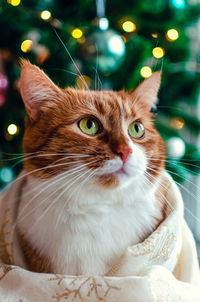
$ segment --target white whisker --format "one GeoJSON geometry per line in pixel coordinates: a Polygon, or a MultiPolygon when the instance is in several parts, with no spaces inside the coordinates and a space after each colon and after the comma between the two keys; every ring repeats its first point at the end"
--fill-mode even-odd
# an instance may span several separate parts
{"type": "MultiPolygon", "coordinates": [[[[95,160],[88,163],[84,164],[79,167],[76,167],[70,170],[70,171],[71,172],[67,171],[63,173],[64,175],[59,176],[58,179],[53,182],[50,182],[43,190],[39,192],[35,195],[29,201],[25,206],[21,212],[20,215],[22,215],[25,210],[35,198],[39,196],[42,192],[46,191],[50,186],[54,185],[59,182],[65,178],[68,178],[69,176],[73,176],[73,175],[82,171],[85,170],[85,167],[93,163],[98,161],[99,160],[95,160]]],[[[69,183],[71,179],[69,181],[63,184],[55,190],[49,195],[47,197],[41,201],[41,205],[51,196],[61,189],[64,186],[69,183]]],[[[16,222],[16,224],[20,222],[33,212],[35,211],[35,210],[34,206],[31,211],[28,212],[28,214],[24,215],[21,219],[16,222]]]]}
{"type": "MultiPolygon", "coordinates": [[[[29,172],[25,173],[22,175],[17,177],[12,183],[12,186],[15,182],[16,183],[22,179],[23,179],[28,176],[34,174],[32,173],[43,171],[43,170],[55,167],[54,162],[52,163],[51,164],[44,167],[35,169],[29,172]]],[[[11,186],[10,185],[9,183],[8,185],[4,187],[4,191],[11,186]]],[[[63,166],[67,163],[62,163],[64,164],[59,164],[60,166],[63,165],[63,166]]],[[[87,157],[91,157],[90,155],[87,157]]]]}
{"type": "MultiPolygon", "coordinates": [[[[79,179],[83,177],[84,176],[89,173],[89,174],[89,176],[94,174],[96,172],[95,170],[93,171],[87,170],[86,172],[82,174],[79,178],[74,181],[75,182],[70,183],[70,186],[79,179]],[[88,172],[92,172],[90,173],[88,172]]],[[[61,216],[65,209],[65,207],[68,202],[65,202],[63,207],[60,212],[60,214],[57,218],[55,226],[56,228],[57,226],[61,216]]],[[[88,176],[87,175],[86,179],[83,180],[81,184],[79,184],[79,189],[77,193],[76,191],[77,196],[79,196],[78,195],[80,191],[80,186],[81,188],[83,184],[88,180],[88,176]]],[[[68,201],[70,200],[73,195],[75,190],[76,190],[75,188],[73,192],[72,190],[70,194],[68,197],[68,201]]],[[[68,190],[63,190],[65,191],[61,193],[64,194],[66,194],[64,193],[68,190]]],[[[77,201],[78,197],[76,199],[77,201]]]]}
{"type": "MultiPolygon", "coordinates": [[[[167,189],[167,187],[166,187],[155,177],[146,171],[145,170],[145,174],[149,177],[157,181],[158,181],[159,185],[161,185],[162,188],[167,189]]],[[[171,211],[175,209],[174,208],[169,202],[166,197],[161,193],[163,192],[158,191],[158,192],[164,199],[171,210],[171,211]]],[[[153,185],[147,177],[146,180],[150,182],[150,184],[151,184],[153,185]]]]}
{"type": "MultiPolygon", "coordinates": [[[[179,186],[184,190],[195,199],[196,199],[196,196],[189,191],[189,190],[179,183],[175,181],[174,181],[177,185],[178,186],[179,186]]],[[[189,209],[185,206],[184,205],[184,210],[188,212],[199,224],[200,222],[200,221],[189,209]]],[[[149,176],[155,179],[156,179],[156,178],[152,176],[152,175],[147,172],[149,176]]],[[[162,186],[162,185],[159,181],[159,184],[166,189],[164,186],[162,186]]],[[[155,170],[150,168],[150,170],[154,171],[155,173],[155,170]]],[[[169,206],[169,203],[168,204],[169,206]]]]}
{"type": "Polygon", "coordinates": [[[71,55],[68,49],[60,37],[55,29],[54,30],[54,31],[57,37],[63,46],[68,55],[69,56],[77,71],[80,76],[81,79],[88,91],[89,91],[89,88],[86,82],[79,69],[77,65],[71,55]]]}
{"type": "MultiPolygon", "coordinates": [[[[76,182],[86,174],[91,171],[87,170],[83,174],[75,176],[69,184],[53,201],[53,202],[48,205],[48,206],[39,218],[35,223],[38,223],[53,206],[60,198],[61,196],[65,194],[72,185],[73,184],[76,182]]],[[[35,224],[31,226],[31,228],[34,227],[35,224]]],[[[63,210],[60,212],[63,213],[64,207],[63,210]]],[[[68,196],[68,200],[70,199],[68,196]]],[[[85,169],[86,168],[82,169],[85,170],[85,169]]],[[[44,201],[43,199],[42,203],[44,201]]]]}

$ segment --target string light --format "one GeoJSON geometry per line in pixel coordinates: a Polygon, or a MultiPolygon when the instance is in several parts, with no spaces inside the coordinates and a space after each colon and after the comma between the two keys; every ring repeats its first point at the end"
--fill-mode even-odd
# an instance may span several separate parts
{"type": "Polygon", "coordinates": [[[18,129],[18,127],[14,124],[10,124],[7,129],[7,130],[10,135],[15,135],[17,133],[18,129]]]}
{"type": "Polygon", "coordinates": [[[154,48],[153,48],[152,52],[154,57],[158,59],[159,59],[163,57],[165,52],[164,53],[164,49],[160,47],[156,47],[154,48]]]}
{"type": "Polygon", "coordinates": [[[167,40],[172,41],[174,41],[178,39],[179,35],[178,31],[175,29],[169,29],[166,34],[166,36],[167,40]]]}
{"type": "Polygon", "coordinates": [[[151,76],[152,75],[152,71],[150,67],[149,66],[145,66],[141,68],[140,73],[142,77],[147,78],[151,76]]]}
{"type": "Polygon", "coordinates": [[[182,129],[185,123],[184,119],[179,117],[176,117],[171,120],[171,124],[174,129],[182,129]]]}
{"type": "Polygon", "coordinates": [[[76,86],[80,89],[87,89],[87,85],[89,87],[91,84],[91,79],[90,77],[86,75],[81,75],[83,76],[78,76],[76,79],[76,86]]]}
{"type": "Polygon", "coordinates": [[[185,5],[185,0],[171,0],[172,5],[177,8],[180,9],[184,9],[185,5]]]}
{"type": "Polygon", "coordinates": [[[21,0],[7,0],[7,2],[13,6],[18,6],[20,4],[21,0]]]}
{"type": "Polygon", "coordinates": [[[21,45],[21,49],[23,52],[27,52],[28,51],[32,48],[32,44],[33,44],[32,40],[24,40],[21,45]]]}
{"type": "Polygon", "coordinates": [[[40,15],[41,19],[45,20],[49,20],[51,17],[51,12],[47,10],[43,10],[45,11],[42,11],[40,15]]]}
{"type": "Polygon", "coordinates": [[[107,30],[109,26],[109,22],[107,18],[103,17],[104,18],[100,18],[99,21],[99,28],[102,30],[107,30]]]}
{"type": "Polygon", "coordinates": [[[126,32],[134,32],[136,30],[136,26],[135,23],[134,23],[131,21],[125,21],[122,25],[123,30],[126,32]]]}
{"type": "Polygon", "coordinates": [[[14,177],[12,169],[8,167],[5,167],[1,169],[0,172],[0,177],[1,181],[5,182],[3,183],[8,183],[12,181],[14,177]]]}
{"type": "Polygon", "coordinates": [[[80,39],[81,38],[83,34],[82,30],[78,29],[80,28],[76,28],[71,32],[73,33],[71,33],[73,38],[78,39],[80,39]]]}

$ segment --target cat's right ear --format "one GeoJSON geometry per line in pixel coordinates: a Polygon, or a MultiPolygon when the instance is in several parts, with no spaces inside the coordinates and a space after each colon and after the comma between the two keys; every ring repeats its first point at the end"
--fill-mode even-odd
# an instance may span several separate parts
{"type": "Polygon", "coordinates": [[[139,100],[149,107],[149,110],[156,105],[157,101],[157,95],[160,87],[161,79],[161,72],[159,71],[155,72],[150,76],[151,77],[144,79],[142,83],[134,89],[131,93],[134,97],[134,99],[138,99],[139,100]]]}
{"type": "Polygon", "coordinates": [[[54,102],[58,100],[58,98],[62,92],[46,75],[41,69],[36,66],[31,64],[29,61],[22,59],[21,62],[21,75],[19,83],[21,95],[28,115],[31,121],[36,121],[39,117],[41,112],[49,107],[54,102]]]}

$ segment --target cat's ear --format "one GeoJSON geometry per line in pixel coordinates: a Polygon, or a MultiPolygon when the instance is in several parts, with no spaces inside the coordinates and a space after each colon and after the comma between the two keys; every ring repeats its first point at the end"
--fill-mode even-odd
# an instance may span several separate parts
{"type": "Polygon", "coordinates": [[[29,61],[22,59],[21,62],[21,75],[19,83],[20,91],[26,110],[30,119],[34,121],[38,119],[42,110],[49,107],[51,103],[56,101],[61,93],[61,89],[56,86],[41,69],[36,66],[31,64],[29,61]]]}
{"type": "Polygon", "coordinates": [[[145,79],[141,84],[134,89],[132,93],[134,97],[135,98],[140,100],[151,108],[154,107],[157,101],[157,97],[160,86],[161,80],[161,72],[159,71],[155,72],[150,76],[151,77],[145,79]]]}

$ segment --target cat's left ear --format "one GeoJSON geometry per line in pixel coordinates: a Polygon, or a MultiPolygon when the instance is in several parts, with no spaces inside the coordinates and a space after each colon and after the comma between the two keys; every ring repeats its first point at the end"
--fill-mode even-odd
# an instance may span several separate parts
{"type": "Polygon", "coordinates": [[[156,71],[158,72],[154,72],[149,78],[147,78],[138,86],[132,92],[133,97],[134,95],[134,99],[138,99],[142,102],[146,104],[150,109],[156,105],[157,101],[157,97],[160,86],[161,80],[161,71],[156,71]]]}
{"type": "Polygon", "coordinates": [[[56,102],[62,94],[61,89],[54,84],[50,79],[41,69],[36,66],[31,64],[29,61],[22,59],[21,62],[21,75],[19,83],[20,88],[20,92],[25,106],[26,110],[31,121],[36,121],[39,117],[42,111],[47,110],[51,105],[51,104],[56,102]]]}

